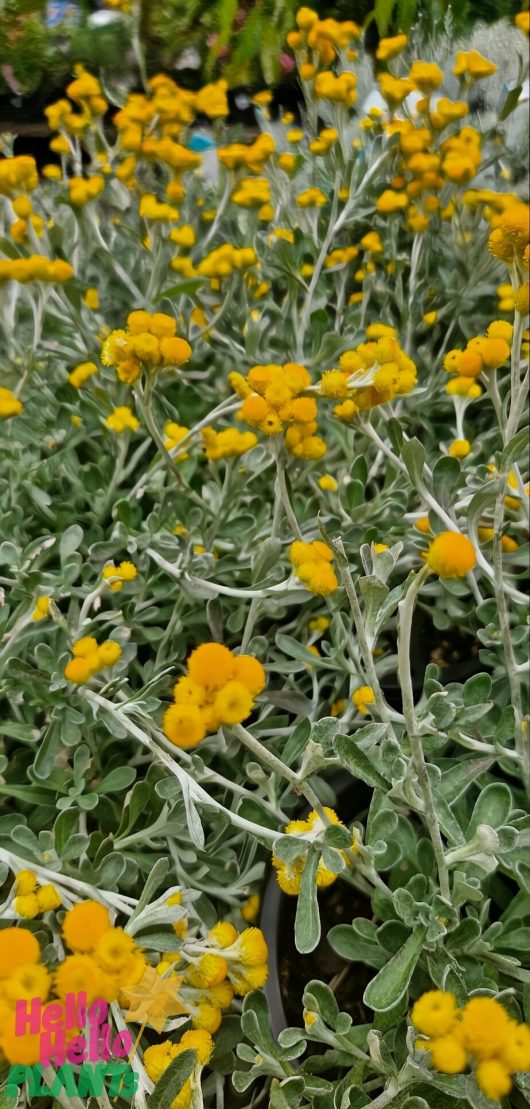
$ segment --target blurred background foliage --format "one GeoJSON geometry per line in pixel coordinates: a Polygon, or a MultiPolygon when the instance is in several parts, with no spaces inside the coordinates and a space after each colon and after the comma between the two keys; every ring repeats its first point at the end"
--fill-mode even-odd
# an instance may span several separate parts
{"type": "MultiPolygon", "coordinates": [[[[70,77],[76,61],[114,82],[137,80],[135,57],[140,43],[148,73],[179,67],[183,84],[198,86],[203,81],[224,75],[231,86],[275,84],[289,73],[290,59],[284,48],[286,35],[293,26],[300,0],[144,0],[130,9],[127,0],[108,0],[108,4],[77,0],[73,19],[63,0],[51,5],[48,0],[0,0],[0,97],[12,105],[14,98],[52,99],[70,77]],[[65,18],[56,17],[63,9],[65,18]]],[[[376,45],[379,36],[412,29],[428,38],[444,32],[456,38],[467,35],[476,23],[513,17],[520,8],[520,0],[375,0],[337,0],[331,3],[315,0],[312,5],[323,18],[353,19],[366,29],[367,46],[376,45]]]]}

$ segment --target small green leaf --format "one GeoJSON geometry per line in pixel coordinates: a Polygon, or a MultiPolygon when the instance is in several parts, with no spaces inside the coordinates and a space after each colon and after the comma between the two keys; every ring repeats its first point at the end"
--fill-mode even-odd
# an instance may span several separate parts
{"type": "Polygon", "coordinates": [[[527,428],[523,428],[513,437],[500,454],[500,463],[502,468],[510,466],[512,462],[518,459],[521,455],[526,456],[528,447],[528,433],[527,428]]]}
{"type": "Polygon", "coordinates": [[[296,912],[295,925],[295,944],[297,949],[302,955],[314,950],[320,939],[321,929],[317,893],[316,876],[320,859],[320,852],[314,847],[310,847],[302,875],[301,883],[296,912]]]}
{"type": "Polygon", "coordinates": [[[173,1060],[163,1073],[150,1096],[149,1103],[151,1109],[166,1109],[176,1097],[191,1074],[196,1064],[197,1054],[194,1049],[186,1049],[173,1060]]]}
{"type": "Polygon", "coordinates": [[[412,483],[416,486],[422,483],[423,479],[423,472],[425,460],[425,450],[423,446],[417,438],[412,438],[402,444],[401,451],[401,456],[411,479],[412,483]]]}
{"type": "Polygon", "coordinates": [[[509,787],[503,782],[493,782],[484,788],[477,800],[467,830],[467,838],[473,836],[479,824],[486,824],[495,829],[499,828],[508,822],[513,803],[512,795],[509,787]]]}
{"type": "Polygon", "coordinates": [[[520,95],[524,86],[518,84],[516,87],[510,90],[507,94],[503,105],[499,113],[499,122],[503,122],[514,110],[518,106],[520,95]]]}
{"type": "Polygon", "coordinates": [[[433,468],[433,491],[437,500],[446,510],[450,508],[453,502],[455,493],[458,487],[461,477],[461,466],[458,460],[450,456],[445,456],[438,459],[433,468]]]}
{"type": "Polygon", "coordinates": [[[153,303],[157,303],[166,298],[172,298],[176,296],[183,295],[191,296],[204,284],[206,279],[202,277],[195,277],[176,284],[162,291],[157,297],[153,299],[153,303]]]}
{"type": "Polygon", "coordinates": [[[135,779],[136,775],[135,768],[128,766],[122,766],[114,769],[99,782],[94,788],[94,792],[101,794],[124,791],[128,789],[135,779]]]}
{"type": "Polygon", "coordinates": [[[427,927],[423,926],[415,929],[399,952],[388,962],[370,982],[363,995],[363,1002],[370,1008],[377,1012],[387,1010],[396,1004],[402,998],[406,991],[422,950],[427,932],[427,927]]]}
{"type": "Polygon", "coordinates": [[[59,547],[61,563],[64,563],[72,553],[78,549],[82,542],[84,533],[82,528],[77,524],[73,524],[62,533],[59,547]]]}
{"type": "Polygon", "coordinates": [[[334,743],[337,755],[341,762],[354,778],[359,778],[370,786],[387,790],[389,785],[372,763],[364,751],[358,747],[354,737],[344,736],[337,736],[334,743]]]}

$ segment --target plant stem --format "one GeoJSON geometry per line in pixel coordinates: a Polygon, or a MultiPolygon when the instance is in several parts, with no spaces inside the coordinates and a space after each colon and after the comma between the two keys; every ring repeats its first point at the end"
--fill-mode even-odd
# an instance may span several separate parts
{"type": "Polygon", "coordinates": [[[410,664],[410,649],[412,618],[417,596],[431,569],[426,565],[420,571],[410,586],[404,599],[399,603],[398,640],[398,672],[403,701],[403,711],[412,754],[412,759],[424,804],[424,816],[431,838],[437,865],[441,895],[445,900],[450,901],[449,875],[445,859],[444,849],[429,776],[423,750],[422,737],[417,734],[417,729],[410,664]]]}
{"type": "Polygon", "coordinates": [[[80,694],[93,705],[102,708],[113,715],[126,731],[148,749],[153,757],[165,766],[168,771],[178,780],[185,795],[189,795],[192,800],[214,808],[228,817],[231,823],[262,840],[273,842],[278,838],[278,833],[269,828],[249,821],[228,809],[212,797],[167,753],[146,733],[129,719],[126,713],[112,702],[91,690],[79,690],[80,694]]]}
{"type": "Polygon", "coordinates": [[[299,540],[303,539],[302,533],[298,524],[291,502],[287,485],[284,463],[282,456],[279,452],[276,458],[276,468],[278,487],[283,507],[293,533],[299,540]]]}
{"type": "Polygon", "coordinates": [[[368,643],[364,622],[359,602],[342,539],[340,537],[332,541],[332,545],[336,553],[339,574],[345,589],[354,620],[355,628],[364,665],[369,683],[375,694],[375,703],[380,720],[387,725],[391,733],[395,737],[388,708],[382,692],[376,671],[372,652],[368,643]]]}
{"type": "Polygon", "coordinates": [[[274,773],[278,774],[288,782],[296,794],[304,796],[309,805],[317,812],[325,824],[329,824],[329,820],[324,812],[321,802],[311,787],[307,782],[302,782],[298,775],[271,751],[265,747],[246,729],[239,723],[231,728],[232,732],[247,749],[265,766],[274,773]]]}

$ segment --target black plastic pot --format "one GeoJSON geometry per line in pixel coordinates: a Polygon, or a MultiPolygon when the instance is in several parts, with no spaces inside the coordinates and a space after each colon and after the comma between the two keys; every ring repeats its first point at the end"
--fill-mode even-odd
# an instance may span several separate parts
{"type": "MultiPolygon", "coordinates": [[[[344,971],[352,980],[351,984],[344,982],[343,997],[337,992],[340,1007],[354,1015],[357,1023],[366,1023],[370,1018],[362,1003],[364,989],[373,975],[373,969],[357,964],[351,964],[340,958],[328,944],[326,934],[333,924],[348,923],[356,916],[373,916],[369,899],[349,885],[339,881],[319,894],[319,903],[323,925],[321,941],[315,951],[308,955],[298,953],[294,945],[294,927],[297,897],[285,895],[279,888],[274,871],[270,871],[263,894],[260,925],[269,948],[269,977],[264,988],[269,1005],[272,1033],[276,1039],[284,1028],[302,1023],[302,997],[304,984],[314,978],[327,980],[344,971]]],[[[364,817],[370,802],[371,792],[365,785],[344,772],[335,776],[331,782],[340,815],[346,820],[364,817]]]]}

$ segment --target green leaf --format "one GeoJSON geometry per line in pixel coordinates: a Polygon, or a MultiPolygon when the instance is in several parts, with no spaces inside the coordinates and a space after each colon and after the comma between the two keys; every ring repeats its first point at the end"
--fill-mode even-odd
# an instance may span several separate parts
{"type": "Polygon", "coordinates": [[[72,553],[78,549],[82,542],[84,533],[82,528],[77,524],[73,524],[65,530],[61,536],[59,549],[60,553],[61,565],[65,562],[72,553]]]}
{"type": "Polygon", "coordinates": [[[463,689],[463,698],[465,706],[481,705],[488,701],[491,693],[492,681],[490,676],[485,673],[474,675],[474,676],[467,680],[463,689]]]}
{"type": "Polygon", "coordinates": [[[392,15],[395,4],[395,0],[376,0],[374,7],[374,15],[380,37],[385,36],[389,28],[392,15]]]}
{"type": "Polygon", "coordinates": [[[383,604],[389,592],[389,588],[375,576],[361,577],[359,583],[360,591],[364,602],[366,630],[368,634],[373,636],[378,627],[380,611],[383,604]]]}
{"type": "Polygon", "coordinates": [[[157,860],[151,870],[147,879],[137,906],[129,919],[129,925],[136,919],[153,898],[154,894],[169,872],[169,862],[167,858],[163,858],[157,860]]]}
{"type": "Polygon", "coordinates": [[[344,736],[337,736],[334,742],[336,753],[341,762],[354,778],[358,778],[374,788],[380,788],[386,791],[390,787],[388,783],[374,766],[364,751],[359,748],[354,737],[344,736]]]}
{"type": "Polygon", "coordinates": [[[320,853],[313,845],[309,850],[302,875],[300,890],[298,897],[295,922],[295,946],[302,955],[314,950],[320,940],[321,928],[317,893],[316,876],[320,859],[320,853]]]}
{"type": "Polygon", "coordinates": [[[300,1104],[304,1091],[304,1079],[301,1077],[294,1076],[284,1080],[281,1084],[275,1077],[272,1082],[269,1097],[269,1105],[270,1109],[296,1109],[300,1104]]]}
{"type": "MultiPolygon", "coordinates": [[[[359,922],[355,921],[351,924],[337,925],[331,928],[327,938],[334,951],[343,958],[353,962],[361,962],[378,969],[384,967],[388,959],[388,953],[382,949],[377,941],[375,925],[372,926],[373,939],[359,932],[359,922]]],[[[371,925],[373,922],[362,922],[371,925]]]]}
{"type": "Polygon", "coordinates": [[[257,1047],[262,1047],[270,1054],[274,1056],[277,1054],[277,1048],[272,1036],[269,1023],[269,1009],[264,992],[260,990],[254,990],[244,998],[241,1020],[241,1026],[245,1035],[252,1044],[257,1047]]]}
{"type": "Polygon", "coordinates": [[[521,455],[526,456],[528,448],[528,428],[524,428],[513,437],[500,454],[500,460],[501,468],[510,467],[511,463],[521,457],[521,455]]]}
{"type": "Polygon", "coordinates": [[[423,482],[423,472],[425,460],[425,450],[423,446],[417,438],[412,438],[402,444],[401,451],[401,456],[411,479],[413,485],[417,486],[423,482]]]}
{"type": "Polygon", "coordinates": [[[363,1003],[376,1012],[388,1010],[402,998],[406,991],[422,950],[427,932],[426,926],[420,926],[412,933],[402,948],[379,972],[370,982],[363,995],[363,1003]]]}
{"type": "Polygon", "coordinates": [[[467,830],[468,839],[474,835],[479,824],[486,824],[495,829],[500,828],[509,821],[509,817],[513,804],[512,795],[509,786],[501,782],[494,782],[484,788],[477,800],[467,830]]]}
{"type": "Polygon", "coordinates": [[[174,1059],[163,1073],[150,1096],[149,1103],[151,1109],[166,1109],[176,1097],[192,1073],[197,1061],[197,1052],[192,1049],[186,1049],[174,1059]]]}
{"type": "Polygon", "coordinates": [[[433,468],[433,491],[435,496],[438,501],[446,510],[450,508],[453,502],[455,493],[460,482],[461,476],[461,466],[458,460],[450,456],[445,456],[438,459],[433,468]]]}
{"type": "Polygon", "coordinates": [[[204,284],[206,279],[202,277],[194,277],[176,284],[162,291],[157,297],[153,298],[153,303],[157,303],[166,298],[172,298],[179,295],[186,295],[191,296],[204,284]]]}
{"type": "Polygon", "coordinates": [[[124,791],[128,789],[135,779],[136,775],[135,768],[128,766],[122,766],[114,769],[99,782],[94,788],[94,792],[101,794],[124,791]]]}
{"type": "Polygon", "coordinates": [[[498,116],[499,122],[504,121],[514,110],[518,105],[523,86],[518,84],[516,87],[510,90],[507,94],[504,102],[498,116]]]}

